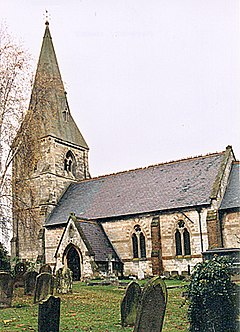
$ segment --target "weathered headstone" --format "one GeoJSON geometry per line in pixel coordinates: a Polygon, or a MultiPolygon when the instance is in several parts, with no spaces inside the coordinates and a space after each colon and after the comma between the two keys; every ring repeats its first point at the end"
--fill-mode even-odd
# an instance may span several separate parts
{"type": "Polygon", "coordinates": [[[178,271],[173,270],[172,272],[171,270],[171,276],[174,277],[178,277],[179,275],[178,271]]]}
{"type": "Polygon", "coordinates": [[[168,278],[170,277],[170,272],[168,271],[163,271],[163,277],[168,278]]]}
{"type": "Polygon", "coordinates": [[[60,298],[58,297],[50,296],[45,300],[40,303],[39,302],[38,317],[38,332],[58,332],[59,330],[60,314],[60,298]]]}
{"type": "Polygon", "coordinates": [[[72,283],[73,281],[72,276],[72,272],[69,268],[65,268],[65,267],[59,269],[56,274],[56,292],[64,294],[72,292],[72,283]]]}
{"type": "Polygon", "coordinates": [[[138,305],[139,305],[141,297],[141,289],[139,285],[139,284],[134,281],[132,281],[128,286],[125,293],[124,297],[121,303],[121,321],[122,327],[129,326],[134,326],[136,319],[138,305]]]}
{"type": "Polygon", "coordinates": [[[25,262],[20,262],[16,264],[14,268],[15,277],[14,280],[14,287],[24,287],[24,274],[25,274],[27,270],[27,266],[25,262]]]}
{"type": "Polygon", "coordinates": [[[52,274],[52,269],[50,265],[49,264],[46,264],[42,265],[39,271],[39,274],[44,273],[44,272],[52,274]]]}
{"type": "Polygon", "coordinates": [[[36,283],[36,279],[38,275],[39,274],[35,271],[29,271],[25,273],[24,278],[24,294],[27,295],[33,295],[35,290],[36,283]]]}
{"type": "Polygon", "coordinates": [[[162,330],[163,321],[165,313],[167,300],[167,293],[166,286],[163,280],[159,277],[155,277],[146,284],[143,291],[140,304],[138,308],[136,321],[134,329],[134,332],[161,332],[162,330]]]}
{"type": "Polygon", "coordinates": [[[44,272],[37,276],[36,281],[36,286],[34,296],[34,303],[36,303],[47,298],[48,295],[53,294],[54,286],[54,281],[53,276],[49,273],[44,272]]]}
{"type": "Polygon", "coordinates": [[[0,271],[0,308],[4,308],[11,307],[11,305],[13,294],[13,281],[14,283],[12,276],[7,272],[0,271]]]}

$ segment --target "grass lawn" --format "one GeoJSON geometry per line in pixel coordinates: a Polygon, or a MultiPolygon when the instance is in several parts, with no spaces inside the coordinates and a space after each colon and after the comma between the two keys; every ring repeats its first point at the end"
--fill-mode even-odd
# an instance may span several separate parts
{"type": "MultiPolygon", "coordinates": [[[[123,332],[133,331],[133,328],[122,328],[120,322],[120,302],[126,290],[112,286],[88,286],[83,283],[78,282],[73,285],[73,294],[60,295],[61,299],[61,310],[60,331],[81,331],[106,332],[125,331],[123,332]]],[[[38,305],[34,305],[32,296],[23,296],[23,289],[19,288],[14,291],[14,296],[12,308],[4,309],[0,309],[0,331],[37,331],[37,327],[38,305]]],[[[174,288],[168,290],[168,300],[167,309],[164,321],[163,332],[183,331],[187,331],[188,324],[186,316],[187,312],[187,305],[183,305],[184,300],[181,296],[183,288],[174,288]]],[[[167,285],[180,284],[180,281],[171,280],[166,282],[167,285]]]]}

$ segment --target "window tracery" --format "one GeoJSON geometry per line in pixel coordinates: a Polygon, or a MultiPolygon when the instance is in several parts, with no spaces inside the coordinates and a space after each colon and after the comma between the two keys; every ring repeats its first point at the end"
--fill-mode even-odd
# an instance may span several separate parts
{"type": "Polygon", "coordinates": [[[146,244],[145,237],[139,225],[135,225],[134,228],[134,232],[132,235],[132,242],[133,258],[146,258],[146,244]]]}
{"type": "Polygon", "coordinates": [[[191,251],[190,234],[188,230],[185,225],[185,223],[183,220],[179,220],[175,232],[175,240],[176,256],[183,256],[181,255],[187,256],[191,255],[191,251]]]}
{"type": "Polygon", "coordinates": [[[66,155],[64,161],[64,170],[68,172],[68,173],[72,173],[75,177],[75,169],[76,163],[75,158],[72,152],[69,150],[66,155]]]}

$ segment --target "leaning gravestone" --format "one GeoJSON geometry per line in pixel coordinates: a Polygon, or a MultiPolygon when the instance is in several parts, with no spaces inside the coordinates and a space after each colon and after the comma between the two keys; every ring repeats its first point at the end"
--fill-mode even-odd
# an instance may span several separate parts
{"type": "Polygon", "coordinates": [[[35,271],[29,271],[25,273],[24,278],[24,294],[27,295],[33,295],[35,290],[36,283],[36,279],[38,275],[39,274],[35,271]]]}
{"type": "Polygon", "coordinates": [[[4,308],[11,307],[11,305],[13,294],[13,279],[9,273],[1,271],[0,274],[0,308],[4,308]]]}
{"type": "Polygon", "coordinates": [[[56,292],[59,293],[65,294],[67,293],[71,293],[72,291],[72,283],[73,281],[72,276],[72,272],[69,268],[65,268],[65,267],[59,269],[56,274],[56,292]]]}
{"type": "Polygon", "coordinates": [[[53,294],[54,286],[54,281],[53,276],[49,273],[44,272],[37,276],[36,281],[36,286],[34,296],[34,303],[36,303],[47,298],[48,295],[53,294]]]}
{"type": "Polygon", "coordinates": [[[121,303],[121,321],[122,327],[130,326],[134,326],[136,319],[138,305],[139,305],[141,297],[141,289],[139,285],[139,284],[134,281],[132,281],[128,286],[126,290],[125,295],[121,303]]]}
{"type": "Polygon", "coordinates": [[[46,264],[42,265],[39,271],[39,275],[40,274],[44,272],[52,274],[52,269],[50,265],[49,264],[46,264]]]}
{"type": "Polygon", "coordinates": [[[48,299],[45,300],[40,303],[39,302],[38,317],[38,332],[58,332],[59,330],[60,314],[60,298],[56,297],[55,297],[51,295],[48,299]]]}
{"type": "Polygon", "coordinates": [[[167,293],[166,286],[163,280],[159,277],[155,277],[146,284],[143,291],[141,301],[138,309],[135,327],[134,328],[134,332],[161,332],[162,330],[163,321],[165,313],[167,300],[167,293]]]}

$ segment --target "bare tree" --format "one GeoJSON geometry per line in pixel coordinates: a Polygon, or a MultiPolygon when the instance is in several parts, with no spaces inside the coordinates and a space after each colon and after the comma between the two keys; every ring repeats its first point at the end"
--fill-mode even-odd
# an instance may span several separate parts
{"type": "MultiPolygon", "coordinates": [[[[33,86],[30,85],[31,78],[29,62],[29,56],[20,46],[15,43],[6,30],[2,28],[0,38],[0,129],[0,215],[10,216],[12,208],[13,222],[12,255],[21,257],[21,253],[26,253],[35,257],[39,247],[39,237],[42,232],[42,227],[49,210],[44,210],[42,199],[42,175],[49,171],[48,153],[50,141],[45,137],[54,134],[58,121],[54,121],[68,108],[62,80],[56,62],[53,68],[51,63],[39,60],[33,86]],[[30,104],[26,106],[30,98],[30,104]]],[[[50,202],[52,198],[44,197],[45,206],[50,202]]]]}
{"type": "Polygon", "coordinates": [[[11,147],[13,159],[12,185],[13,189],[13,231],[12,254],[19,257],[24,253],[29,255],[33,260],[36,255],[41,256],[39,251],[43,238],[42,228],[47,214],[47,209],[44,213],[43,203],[49,203],[50,198],[46,198],[42,201],[42,189],[43,184],[41,175],[49,171],[48,151],[50,147],[49,139],[45,138],[55,130],[55,120],[60,109],[60,113],[66,104],[66,97],[60,76],[48,70],[44,63],[38,63],[37,71],[35,77],[30,100],[30,104],[11,147]]]}
{"type": "Polygon", "coordinates": [[[2,228],[7,234],[6,220],[9,220],[11,215],[11,164],[14,157],[19,150],[11,148],[14,138],[23,120],[27,107],[27,101],[29,98],[31,84],[30,83],[32,75],[30,67],[30,56],[24,49],[21,43],[17,43],[9,33],[7,27],[3,24],[1,24],[0,29],[0,220],[2,228]]]}

